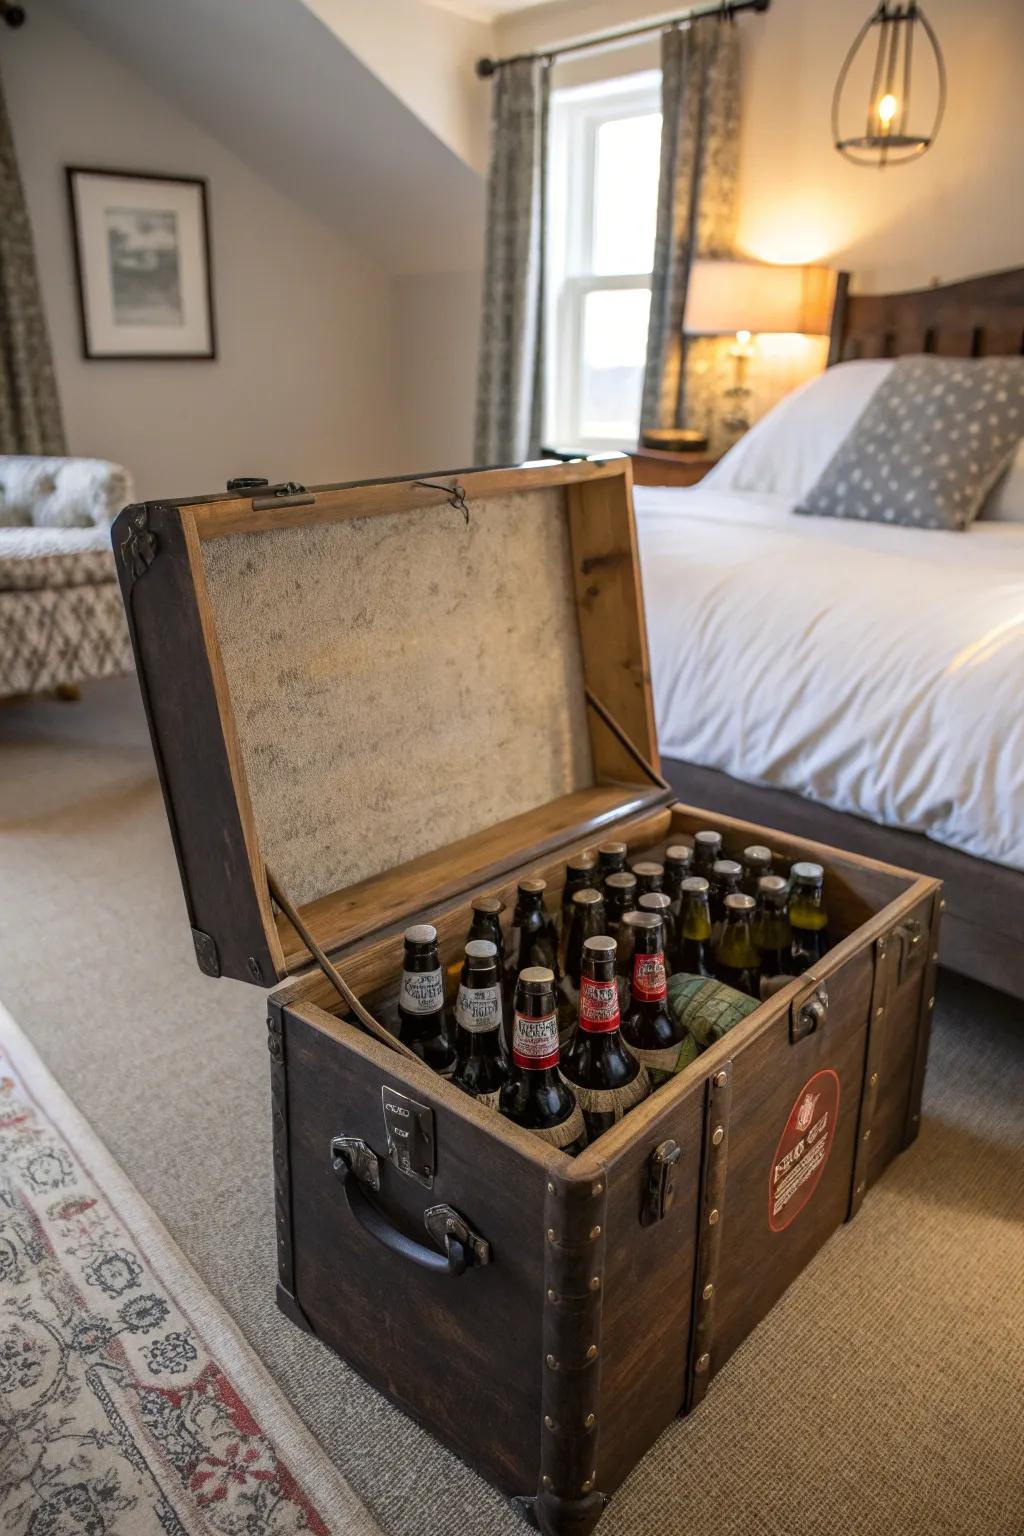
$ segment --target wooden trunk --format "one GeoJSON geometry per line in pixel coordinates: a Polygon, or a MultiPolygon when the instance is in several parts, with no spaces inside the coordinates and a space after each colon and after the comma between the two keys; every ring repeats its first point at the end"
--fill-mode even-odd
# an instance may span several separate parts
{"type": "Polygon", "coordinates": [[[548,1536],[584,1536],[607,1499],[674,1415],[697,1408],[711,1379],[917,1130],[937,962],[939,882],[715,813],[677,804],[659,779],[627,462],[576,463],[345,488],[249,488],[244,496],[128,508],[115,526],[121,581],[201,968],[266,984],[293,977],[269,996],[279,1301],[288,1314],[511,1496],[527,1500],[548,1536]],[[485,892],[512,899],[523,874],[542,874],[557,900],[567,854],[610,835],[652,853],[704,826],[722,831],[728,850],[766,842],[780,859],[815,858],[827,867],[830,917],[841,939],[812,972],[796,978],[574,1160],[480,1105],[360,1029],[270,897],[268,845],[292,860],[301,916],[357,994],[380,1017],[393,1007],[402,961],[402,930],[420,920],[439,928],[443,964],[457,956],[469,925],[471,898],[485,892]],[[459,627],[467,565],[479,577],[493,565],[493,637],[486,612],[444,675],[451,708],[492,710],[493,761],[516,704],[491,704],[504,627],[518,623],[514,605],[530,598],[559,622],[558,590],[570,571],[579,668],[563,635],[556,663],[547,660],[551,732],[571,718],[587,736],[552,753],[550,782],[562,790],[487,823],[485,798],[467,780],[465,837],[430,842],[424,800],[434,735],[442,766],[449,723],[425,724],[421,783],[407,786],[400,762],[372,760],[368,780],[392,818],[380,839],[396,832],[415,856],[404,861],[338,845],[331,864],[351,877],[335,886],[300,861],[298,847],[332,849],[336,816],[368,838],[376,809],[343,800],[350,763],[359,778],[358,746],[347,745],[345,708],[388,665],[395,690],[410,671],[420,675],[414,625],[397,662],[377,640],[336,655],[307,634],[330,636],[334,590],[321,597],[301,529],[343,530],[350,543],[329,548],[342,585],[341,560],[372,586],[376,519],[433,510],[409,526],[425,540],[428,604],[441,599],[428,635],[429,657],[445,655],[444,623],[459,627]],[[239,603],[209,541],[238,545],[237,570],[264,585],[301,583],[301,598],[317,622],[272,607],[260,631],[259,591],[239,603]],[[548,518],[565,519],[534,588],[503,587],[518,528],[548,539],[548,518]],[[295,779],[295,799],[311,808],[282,838],[272,819],[278,775],[295,779]],[[307,753],[325,790],[325,831],[306,836],[319,804],[303,781],[307,753]],[[289,730],[313,730],[289,757],[289,730]],[[410,1157],[402,1154],[402,1126],[415,1131],[410,1157]]]}

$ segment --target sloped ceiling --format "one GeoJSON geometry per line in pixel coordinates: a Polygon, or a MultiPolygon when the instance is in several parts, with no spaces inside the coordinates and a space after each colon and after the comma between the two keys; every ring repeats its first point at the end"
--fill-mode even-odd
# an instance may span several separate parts
{"type": "Polygon", "coordinates": [[[484,179],[435,133],[300,0],[51,0],[54,7],[97,44],[108,49],[265,178],[326,223],[332,224],[388,271],[399,274],[468,270],[479,264],[484,208],[484,179]]]}

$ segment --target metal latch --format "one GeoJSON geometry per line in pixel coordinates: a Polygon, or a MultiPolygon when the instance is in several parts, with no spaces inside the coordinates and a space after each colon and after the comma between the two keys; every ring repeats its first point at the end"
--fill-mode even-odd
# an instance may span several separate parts
{"type": "Polygon", "coordinates": [[[643,1225],[655,1224],[666,1216],[674,1201],[676,1171],[681,1158],[681,1149],[674,1139],[666,1139],[654,1150],[648,1161],[648,1179],[641,1219],[643,1225]]]}
{"type": "Polygon", "coordinates": [[[790,1043],[795,1043],[822,1028],[826,1022],[829,998],[826,985],[822,982],[816,982],[813,977],[809,977],[813,990],[801,994],[791,1005],[790,1016],[790,1043]]]}
{"type": "Polygon", "coordinates": [[[386,1083],[380,1089],[388,1158],[399,1172],[428,1188],[432,1188],[436,1164],[436,1152],[433,1111],[430,1106],[417,1101],[386,1083]]]}
{"type": "Polygon", "coordinates": [[[427,1208],[424,1212],[424,1223],[428,1232],[435,1243],[441,1250],[450,1255],[452,1242],[460,1243],[470,1257],[470,1262],[476,1265],[487,1265],[491,1259],[490,1244],[472,1229],[461,1215],[449,1205],[441,1204],[427,1208]]]}
{"type": "Polygon", "coordinates": [[[332,1159],[335,1163],[344,1162],[354,1177],[379,1193],[381,1184],[379,1160],[370,1147],[360,1138],[339,1136],[332,1139],[331,1146],[332,1159]]]}

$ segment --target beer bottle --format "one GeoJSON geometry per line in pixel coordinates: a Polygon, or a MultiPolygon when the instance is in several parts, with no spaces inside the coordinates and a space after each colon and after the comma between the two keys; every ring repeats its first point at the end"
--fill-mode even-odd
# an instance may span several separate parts
{"type": "Polygon", "coordinates": [[[617,937],[619,928],[626,913],[636,908],[637,892],[637,880],[635,875],[628,871],[620,871],[609,875],[604,887],[606,930],[612,937],[617,937]]]}
{"type": "Polygon", "coordinates": [[[710,881],[709,899],[713,928],[718,928],[724,919],[724,902],[728,895],[739,892],[742,875],[742,867],[738,862],[728,859],[719,859],[714,864],[710,881]]]}
{"type": "MultiPolygon", "coordinates": [[[[500,914],[503,909],[502,903],[498,897],[481,896],[473,899],[471,904],[472,916],[467,942],[477,940],[488,940],[497,946],[499,973],[503,970],[504,956],[504,938],[500,921],[500,914]]],[[[461,977],[464,961],[457,955],[446,969],[446,996],[454,1003],[461,977]]]]}
{"type": "Polygon", "coordinates": [[[723,841],[720,832],[709,830],[702,830],[695,833],[692,872],[709,880],[713,869],[714,863],[723,856],[723,841]]]}
{"type": "Polygon", "coordinates": [[[674,968],[670,952],[672,948],[671,940],[672,924],[671,898],[664,892],[646,892],[638,898],[638,910],[642,912],[653,912],[660,916],[664,925],[666,974],[670,976],[674,968]]]}
{"type": "Polygon", "coordinates": [[[558,974],[557,947],[555,936],[544,906],[545,880],[537,878],[529,878],[519,881],[506,959],[506,968],[511,978],[512,988],[522,969],[531,966],[546,966],[558,974]]]}
{"type": "Polygon", "coordinates": [[[593,849],[587,849],[569,857],[566,867],[566,875],[562,895],[561,916],[560,959],[564,967],[565,955],[572,918],[572,903],[574,894],[581,889],[598,887],[600,883],[597,868],[597,856],[593,849]]]}
{"type": "Polygon", "coordinates": [[[624,842],[608,842],[598,846],[597,852],[598,860],[599,887],[602,888],[609,876],[626,870],[627,846],[624,842]]]}
{"type": "Polygon", "coordinates": [[[828,919],[823,896],[824,871],[820,864],[802,861],[792,864],[788,913],[792,931],[791,958],[792,974],[799,974],[818,961],[829,948],[828,919]]]}
{"type": "Polygon", "coordinates": [[[528,966],[520,973],[515,994],[512,1054],[508,1078],[500,1091],[499,1111],[517,1124],[571,1155],[583,1150],[587,1137],[582,1113],[572,1091],[559,1074],[559,1047],[553,971],[547,967],[528,966]]]}
{"type": "Polygon", "coordinates": [[[669,846],[666,850],[664,858],[665,879],[664,888],[672,900],[673,922],[677,922],[681,904],[681,886],[683,881],[691,872],[693,857],[693,849],[688,845],[678,844],[669,846]]]}
{"type": "Polygon", "coordinates": [[[664,876],[664,866],[656,861],[647,860],[634,863],[631,867],[637,881],[637,893],[638,897],[644,894],[662,891],[664,876]]]}
{"type": "Polygon", "coordinates": [[[667,982],[664,958],[664,935],[662,918],[653,912],[636,912],[629,917],[633,936],[633,956],[629,1003],[621,1025],[622,1038],[646,1068],[655,1087],[666,1080],[675,1069],[687,1032],[677,1026],[667,1007],[667,982]]]}
{"type": "Polygon", "coordinates": [[[473,939],[467,942],[455,1010],[456,1040],[456,1062],[452,1080],[455,1085],[489,1107],[497,1109],[500,1090],[507,1077],[502,1034],[503,1012],[497,947],[491,940],[473,939]]]}
{"type": "Polygon", "coordinates": [[[679,973],[707,977],[713,976],[712,929],[709,905],[709,883],[704,877],[690,876],[683,881],[681,890],[682,904],[676,929],[675,968],[679,973]]]}
{"type": "Polygon", "coordinates": [[[600,891],[585,887],[575,893],[572,903],[573,908],[566,950],[565,963],[559,989],[558,1011],[560,1040],[563,1044],[575,1026],[578,1008],[584,943],[589,937],[605,933],[605,903],[600,891]]]}
{"type": "Polygon", "coordinates": [[[741,856],[743,871],[741,891],[757,899],[760,878],[771,875],[772,865],[772,857],[770,849],[762,845],[751,845],[744,849],[741,856]]]}
{"type": "Polygon", "coordinates": [[[724,898],[724,918],[717,941],[715,952],[715,975],[718,980],[738,991],[756,999],[760,998],[760,959],[753,935],[754,898],[735,891],[724,898]]]}
{"type": "Polygon", "coordinates": [[[583,944],[578,1023],[563,1055],[561,1072],[572,1088],[583,1113],[588,1141],[593,1141],[651,1093],[648,1072],[621,1040],[619,996],[615,976],[616,943],[608,935],[589,936],[583,944]]]}
{"type": "Polygon", "coordinates": [[[788,885],[784,878],[774,875],[765,875],[759,882],[757,906],[754,922],[754,939],[760,954],[761,968],[761,996],[768,995],[773,989],[770,984],[781,976],[792,975],[792,933],[787,911],[788,885]]]}
{"type": "Polygon", "coordinates": [[[436,929],[429,923],[407,928],[404,937],[404,959],[398,1006],[400,1038],[430,1067],[442,1076],[450,1077],[455,1067],[455,1054],[446,1027],[443,985],[436,929]]]}

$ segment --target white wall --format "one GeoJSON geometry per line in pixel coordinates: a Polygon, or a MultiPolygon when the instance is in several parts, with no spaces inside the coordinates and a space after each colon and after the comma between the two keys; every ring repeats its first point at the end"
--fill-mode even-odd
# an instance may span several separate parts
{"type": "Polygon", "coordinates": [[[222,489],[226,477],[246,473],[314,482],[388,474],[396,463],[400,434],[395,412],[395,367],[391,280],[338,235],[290,201],[53,12],[46,0],[33,0],[25,27],[3,35],[2,76],[34,233],[70,451],[114,458],[130,466],[142,497],[189,495],[222,489]],[[88,362],[82,359],[63,166],[70,164],[199,175],[208,177],[219,358],[211,363],[88,362]]]}
{"type": "Polygon", "coordinates": [[[399,340],[398,407],[402,430],[399,472],[466,467],[473,463],[473,433],[480,306],[481,273],[476,271],[404,277],[396,281],[395,323],[399,340]]]}

